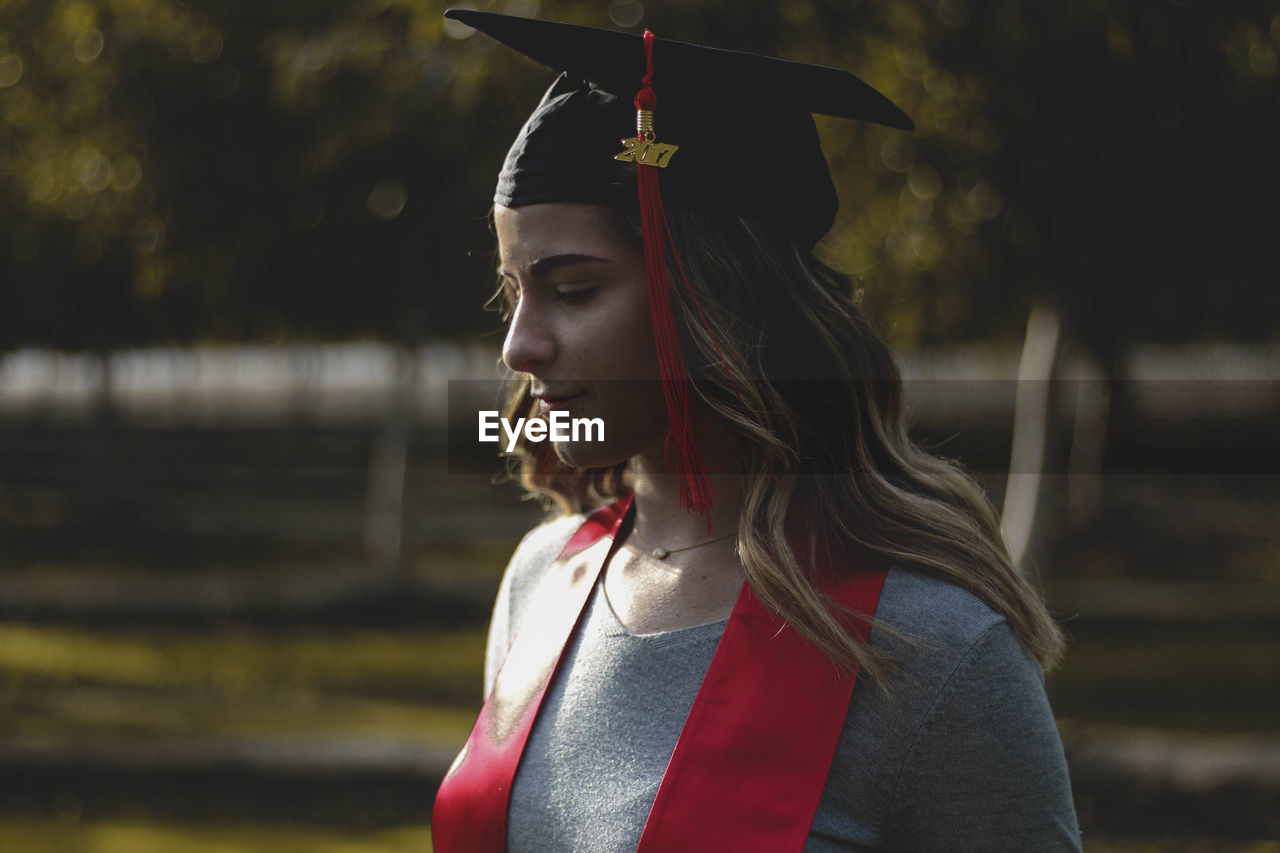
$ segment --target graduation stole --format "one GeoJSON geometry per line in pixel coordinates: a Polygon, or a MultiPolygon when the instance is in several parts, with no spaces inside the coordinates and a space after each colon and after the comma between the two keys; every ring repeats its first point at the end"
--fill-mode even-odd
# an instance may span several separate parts
{"type": "MultiPolygon", "coordinates": [[[[839,674],[831,662],[764,606],[744,583],[667,767],[639,843],[638,853],[719,849],[741,851],[800,851],[804,845],[828,775],[858,674],[839,674]]],[[[615,539],[633,499],[629,496],[592,514],[567,544],[525,610],[524,622],[467,742],[440,786],[433,809],[432,834],[436,853],[499,853],[506,849],[506,814],[514,775],[540,705],[564,649],[573,634],[601,571],[616,547],[615,539]]],[[[860,614],[873,616],[888,567],[840,556],[839,572],[828,572],[823,589],[832,599],[860,614]]],[[[870,626],[859,621],[850,627],[864,642],[870,626]]]]}

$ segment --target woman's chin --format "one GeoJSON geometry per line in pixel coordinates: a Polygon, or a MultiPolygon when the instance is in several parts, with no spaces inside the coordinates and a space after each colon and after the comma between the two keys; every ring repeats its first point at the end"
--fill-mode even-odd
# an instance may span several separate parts
{"type": "Polygon", "coordinates": [[[611,449],[608,444],[585,442],[558,442],[553,445],[555,454],[563,464],[580,469],[591,468],[608,468],[628,460],[631,456],[616,449],[611,449]]]}

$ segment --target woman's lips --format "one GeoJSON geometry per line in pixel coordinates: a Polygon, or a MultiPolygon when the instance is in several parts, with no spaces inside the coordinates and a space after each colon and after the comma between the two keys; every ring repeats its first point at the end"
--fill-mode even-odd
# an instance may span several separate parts
{"type": "Polygon", "coordinates": [[[539,398],[540,411],[544,416],[555,411],[568,411],[569,404],[583,396],[585,392],[580,393],[568,396],[554,397],[543,397],[539,398]]]}

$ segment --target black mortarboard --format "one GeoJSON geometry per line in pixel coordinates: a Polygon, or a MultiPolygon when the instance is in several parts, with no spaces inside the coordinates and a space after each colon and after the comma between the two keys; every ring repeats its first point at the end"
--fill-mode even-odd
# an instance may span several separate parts
{"type": "MultiPolygon", "coordinates": [[[[656,139],[680,146],[662,172],[662,196],[667,208],[717,211],[781,225],[801,239],[815,244],[833,224],[838,202],[811,113],[855,119],[911,130],[911,119],[876,90],[846,71],[658,38],[653,43],[656,139]]],[[[635,137],[635,97],[646,71],[646,52],[641,35],[454,8],[445,15],[477,29],[551,69],[562,72],[528,120],[509,152],[497,185],[495,203],[511,207],[554,201],[636,205],[635,169],[615,160],[623,137],[635,137]]]]}

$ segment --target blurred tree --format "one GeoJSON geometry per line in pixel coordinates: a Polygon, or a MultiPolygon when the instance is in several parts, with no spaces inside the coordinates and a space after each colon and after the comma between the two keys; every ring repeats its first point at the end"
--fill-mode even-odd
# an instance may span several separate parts
{"type": "MultiPolygon", "coordinates": [[[[483,218],[502,153],[551,75],[440,16],[445,4],[409,0],[52,0],[0,5],[0,349],[26,344],[100,349],[147,342],[373,335],[411,341],[434,335],[469,335],[495,326],[478,311],[489,276],[491,242],[483,218]]],[[[1260,0],[1217,7],[1195,0],[1082,0],[1074,4],[957,0],[673,0],[660,6],[632,0],[507,0],[498,10],[594,25],[654,29],[660,34],[847,67],[885,91],[918,121],[916,135],[821,120],[844,205],[825,250],[840,267],[863,274],[867,305],[900,344],[980,337],[1016,339],[1033,300],[1055,301],[1073,330],[1109,360],[1126,339],[1229,337],[1275,340],[1280,243],[1273,207],[1280,123],[1280,11],[1260,0]]]]}
{"type": "Polygon", "coordinates": [[[1280,231],[1269,195],[1280,182],[1280,166],[1272,153],[1280,144],[1280,88],[1275,85],[1280,36],[1280,10],[1270,1],[1220,6],[1193,0],[1089,0],[1068,4],[951,0],[881,3],[864,0],[831,0],[821,7],[821,25],[807,27],[826,41],[818,53],[883,85],[918,122],[914,136],[869,129],[835,152],[845,206],[841,227],[828,242],[838,263],[868,272],[868,304],[900,340],[930,342],[958,338],[1016,337],[1033,301],[1047,300],[1062,309],[1069,331],[1110,362],[1127,340],[1276,339],[1280,298],[1272,284],[1280,279],[1280,231]]]}
{"type": "Polygon", "coordinates": [[[0,257],[4,296],[0,347],[24,344],[98,348],[165,340],[381,335],[411,340],[475,324],[486,263],[468,264],[461,235],[476,230],[461,210],[484,211],[471,189],[482,185],[469,161],[492,162],[503,144],[482,131],[487,117],[466,104],[502,84],[496,75],[474,83],[481,57],[453,47],[437,11],[406,2],[179,3],[168,0],[61,0],[0,7],[0,107],[5,121],[0,150],[0,228],[8,238],[0,257]]]}

